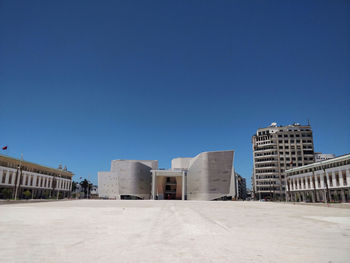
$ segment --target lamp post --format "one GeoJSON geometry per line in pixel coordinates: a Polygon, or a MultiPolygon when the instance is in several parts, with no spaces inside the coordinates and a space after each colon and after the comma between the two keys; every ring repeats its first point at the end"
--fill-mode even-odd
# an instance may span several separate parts
{"type": "MultiPolygon", "coordinates": [[[[59,198],[59,186],[58,182],[61,182],[56,179],[57,183],[56,185],[57,189],[57,201],[59,198]]],[[[59,178],[61,178],[61,174],[59,174],[59,178]]]]}
{"type": "Polygon", "coordinates": [[[19,165],[17,169],[16,175],[15,186],[15,194],[14,199],[17,200],[18,189],[21,182],[22,168],[22,164],[23,154],[21,154],[20,164],[19,165]]]}

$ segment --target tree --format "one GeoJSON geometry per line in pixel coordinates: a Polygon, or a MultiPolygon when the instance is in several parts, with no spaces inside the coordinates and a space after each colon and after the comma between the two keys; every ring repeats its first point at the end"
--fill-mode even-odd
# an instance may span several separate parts
{"type": "Polygon", "coordinates": [[[4,188],[1,192],[2,198],[5,199],[10,199],[12,195],[12,190],[7,188],[4,188]]]}
{"type": "Polygon", "coordinates": [[[84,180],[80,182],[80,184],[84,191],[85,196],[87,199],[90,194],[91,188],[92,188],[92,184],[86,179],[84,179],[84,180]]]}
{"type": "Polygon", "coordinates": [[[77,190],[77,185],[78,183],[73,181],[72,184],[72,192],[75,192],[76,188],[77,190]]]}
{"type": "Polygon", "coordinates": [[[23,194],[25,198],[25,199],[29,199],[31,196],[31,192],[28,190],[27,190],[23,192],[23,194]]]}

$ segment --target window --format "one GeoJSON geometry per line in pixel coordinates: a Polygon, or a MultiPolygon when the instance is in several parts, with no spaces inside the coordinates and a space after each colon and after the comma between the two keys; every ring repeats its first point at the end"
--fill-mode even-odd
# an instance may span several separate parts
{"type": "Polygon", "coordinates": [[[9,172],[9,175],[8,184],[12,184],[12,177],[13,173],[11,172],[9,172]]]}
{"type": "Polygon", "coordinates": [[[340,185],[339,180],[339,174],[337,171],[335,175],[336,181],[336,186],[339,186],[340,185]]]}
{"type": "Polygon", "coordinates": [[[332,175],[333,174],[329,174],[329,186],[332,187],[333,186],[332,175]]]}
{"type": "Polygon", "coordinates": [[[347,185],[346,171],[342,171],[343,184],[344,186],[347,185]]]}
{"type": "Polygon", "coordinates": [[[5,183],[7,171],[5,170],[3,170],[2,181],[3,185],[5,183]]]}

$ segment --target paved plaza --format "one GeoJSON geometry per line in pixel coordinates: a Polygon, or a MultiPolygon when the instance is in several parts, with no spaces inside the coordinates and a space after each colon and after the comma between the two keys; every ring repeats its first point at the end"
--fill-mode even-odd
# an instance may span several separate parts
{"type": "Polygon", "coordinates": [[[262,202],[217,202],[195,201],[149,201],[80,200],[82,201],[67,201],[4,205],[0,205],[0,262],[46,262],[128,262],[132,263],[141,262],[157,263],[162,262],[199,262],[203,263],[210,262],[309,262],[350,262],[350,209],[262,202]]]}

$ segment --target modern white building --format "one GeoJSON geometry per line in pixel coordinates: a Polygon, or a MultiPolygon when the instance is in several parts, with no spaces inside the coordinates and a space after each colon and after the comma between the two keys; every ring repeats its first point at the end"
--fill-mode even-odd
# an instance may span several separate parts
{"type": "Polygon", "coordinates": [[[255,199],[262,199],[266,198],[273,199],[283,199],[285,192],[285,184],[284,171],[291,168],[306,165],[314,162],[314,151],[312,130],[309,125],[301,125],[297,123],[285,126],[278,126],[277,123],[272,123],[269,127],[258,129],[256,133],[252,136],[253,158],[253,174],[252,183],[255,199]]]}
{"type": "Polygon", "coordinates": [[[113,160],[111,163],[111,170],[104,172],[98,172],[98,181],[99,197],[113,199],[149,199],[151,192],[151,170],[158,169],[158,161],[154,160],[113,160]]]}
{"type": "Polygon", "coordinates": [[[158,161],[120,160],[112,161],[112,167],[110,172],[98,172],[98,178],[99,196],[102,198],[107,198],[126,199],[130,198],[145,199],[155,199],[159,200],[166,199],[193,200],[213,200],[230,198],[235,195],[235,186],[233,161],[234,155],[234,151],[216,151],[212,152],[204,152],[192,158],[176,158],[171,161],[171,169],[167,170],[158,169],[158,161]]]}
{"type": "Polygon", "coordinates": [[[57,169],[37,164],[23,160],[14,158],[4,155],[0,155],[0,198],[28,198],[25,193],[30,193],[30,198],[50,198],[59,196],[61,198],[70,196],[72,184],[73,172],[67,171],[66,166],[63,170],[61,166],[57,169]]]}
{"type": "Polygon", "coordinates": [[[318,162],[334,158],[336,157],[335,154],[326,154],[318,152],[315,152],[315,162],[318,162]]]}
{"type": "Polygon", "coordinates": [[[307,165],[290,169],[285,172],[287,184],[286,195],[288,201],[321,202],[350,202],[350,154],[345,155],[307,165]]]}

